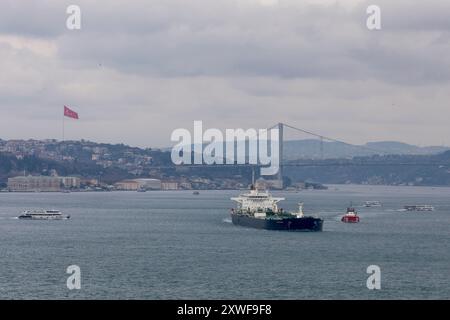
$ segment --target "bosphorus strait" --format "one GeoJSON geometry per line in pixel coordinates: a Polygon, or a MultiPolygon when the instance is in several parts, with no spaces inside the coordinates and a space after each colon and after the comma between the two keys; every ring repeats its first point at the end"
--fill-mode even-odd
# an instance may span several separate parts
{"type": "Polygon", "coordinates": [[[120,192],[24,193],[0,193],[0,298],[9,299],[244,299],[450,299],[450,253],[447,247],[450,240],[450,192],[449,188],[360,186],[334,185],[323,191],[306,190],[299,192],[273,192],[278,196],[286,197],[285,209],[293,209],[300,200],[305,202],[305,212],[325,219],[322,233],[256,230],[233,225],[230,218],[231,198],[240,191],[203,191],[197,196],[188,191],[120,192]],[[54,221],[23,221],[16,218],[21,211],[31,207],[56,208],[71,216],[70,220],[54,221]],[[66,267],[77,264],[81,270],[81,290],[66,290],[66,267]],[[381,270],[381,290],[368,290],[366,267],[377,264],[381,270]],[[359,224],[352,225],[341,223],[340,218],[351,200],[356,207],[362,220],[359,224]],[[409,203],[432,203],[437,210],[431,212],[405,212],[399,209],[409,203]],[[370,199],[377,199],[384,204],[379,208],[363,208],[361,204],[370,199]]]}

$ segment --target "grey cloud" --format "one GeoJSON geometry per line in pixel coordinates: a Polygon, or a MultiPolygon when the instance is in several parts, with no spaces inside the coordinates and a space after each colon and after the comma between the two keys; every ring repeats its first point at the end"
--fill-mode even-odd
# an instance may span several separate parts
{"type": "Polygon", "coordinates": [[[450,80],[448,44],[450,2],[434,0],[422,2],[380,0],[376,3],[382,8],[383,31],[372,33],[365,29],[366,8],[371,2],[364,2],[351,9],[347,9],[344,2],[337,2],[335,6],[293,5],[262,7],[252,6],[243,8],[230,1],[221,0],[213,1],[200,0],[187,2],[178,0],[130,1],[111,1],[100,3],[85,0],[77,2],[82,9],[82,30],[74,32],[65,29],[65,9],[71,1],[42,1],[19,5],[14,1],[6,1],[0,15],[0,29],[3,33],[22,34],[33,36],[53,37],[57,43],[61,59],[75,67],[90,68],[100,63],[123,72],[172,77],[185,76],[269,76],[293,78],[316,78],[355,79],[376,78],[380,80],[415,84],[430,81],[446,81],[450,80]],[[397,39],[409,37],[415,42],[407,46],[397,39]],[[434,41],[427,41],[424,32],[435,32],[434,41]]]}
{"type": "Polygon", "coordinates": [[[434,1],[438,5],[434,7],[428,3],[415,4],[405,1],[393,2],[379,1],[382,7],[383,31],[371,33],[365,27],[365,4],[350,10],[345,10],[339,5],[331,8],[312,5],[262,8],[242,11],[238,6],[226,5],[224,1],[187,3],[173,0],[166,3],[156,1],[151,5],[119,7],[115,1],[103,9],[97,8],[91,12],[88,5],[84,10],[87,21],[82,32],[62,34],[58,40],[61,58],[76,65],[89,67],[99,62],[123,72],[166,77],[209,76],[261,76],[297,78],[365,79],[374,78],[384,81],[417,84],[433,81],[450,81],[450,57],[443,52],[449,48],[438,41],[448,31],[442,18],[437,19],[438,23],[431,23],[435,14],[440,18],[447,5],[434,1]],[[417,29],[437,33],[434,41],[429,41],[417,29]],[[412,41],[405,46],[399,39],[410,37],[412,41]],[[411,27],[404,31],[407,20],[411,27]],[[433,27],[422,28],[424,23],[433,27]],[[417,17],[409,21],[407,16],[417,17]],[[422,11],[426,16],[419,18],[422,11]]]}
{"type": "Polygon", "coordinates": [[[74,137],[113,142],[126,142],[144,146],[167,145],[171,130],[178,127],[189,127],[193,120],[204,120],[208,127],[264,127],[279,121],[286,121],[323,134],[362,143],[368,140],[401,140],[413,143],[442,143],[440,136],[448,136],[450,60],[450,50],[448,21],[444,17],[448,11],[448,1],[376,1],[382,8],[382,31],[370,32],[365,28],[367,1],[349,8],[344,0],[328,6],[281,1],[279,6],[238,6],[231,0],[201,0],[103,1],[76,1],[82,8],[82,31],[70,31],[65,28],[65,9],[72,1],[34,1],[33,3],[4,0],[0,5],[0,108],[5,112],[0,120],[0,137],[58,137],[61,105],[68,104],[80,112],[81,119],[72,133],[74,137]],[[20,36],[23,41],[44,39],[55,45],[56,51],[46,56],[32,50],[8,45],[1,36],[20,36]],[[18,123],[23,130],[16,130],[18,123]]]}
{"type": "Polygon", "coordinates": [[[2,0],[0,7],[0,33],[37,37],[54,37],[64,32],[66,17],[65,13],[70,1],[54,1],[50,0],[30,1],[2,0]]]}

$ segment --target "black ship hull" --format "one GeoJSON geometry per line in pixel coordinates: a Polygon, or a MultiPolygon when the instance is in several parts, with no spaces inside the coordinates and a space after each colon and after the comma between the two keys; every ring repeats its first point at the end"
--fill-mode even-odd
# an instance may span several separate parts
{"type": "Polygon", "coordinates": [[[246,227],[269,230],[301,231],[322,231],[323,224],[323,220],[319,218],[310,217],[306,217],[298,218],[297,217],[277,219],[267,219],[257,218],[247,215],[233,213],[231,215],[233,224],[246,227]]]}

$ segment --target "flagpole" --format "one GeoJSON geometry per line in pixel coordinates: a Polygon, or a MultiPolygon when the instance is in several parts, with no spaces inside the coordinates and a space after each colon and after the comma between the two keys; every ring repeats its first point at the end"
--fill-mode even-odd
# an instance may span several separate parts
{"type": "Polygon", "coordinates": [[[65,117],[67,117],[79,120],[78,113],[70,109],[66,106],[64,104],[64,110],[62,122],[62,140],[64,143],[65,139],[65,117]]]}
{"type": "Polygon", "coordinates": [[[65,115],[63,111],[62,127],[62,142],[64,142],[65,138],[65,115]]]}

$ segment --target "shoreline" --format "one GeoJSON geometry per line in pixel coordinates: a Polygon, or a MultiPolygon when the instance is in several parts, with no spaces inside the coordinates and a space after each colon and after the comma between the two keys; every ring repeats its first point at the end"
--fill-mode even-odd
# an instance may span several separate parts
{"type": "MultiPolygon", "coordinates": [[[[186,192],[190,193],[199,192],[224,191],[245,191],[249,189],[189,189],[167,190],[148,190],[144,192],[140,192],[135,190],[70,190],[70,192],[58,191],[16,191],[0,190],[0,194],[7,194],[11,193],[18,194],[55,194],[62,193],[60,194],[81,193],[108,193],[112,192],[129,193],[145,193],[168,192],[186,192]]],[[[277,189],[269,189],[269,191],[274,192],[297,193],[313,191],[321,192],[332,191],[348,188],[381,189],[397,188],[412,189],[438,189],[442,190],[450,187],[450,186],[421,186],[399,185],[378,185],[356,184],[322,184],[329,189],[301,189],[297,190],[277,189]]]]}

